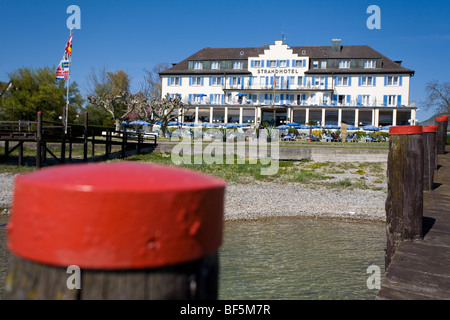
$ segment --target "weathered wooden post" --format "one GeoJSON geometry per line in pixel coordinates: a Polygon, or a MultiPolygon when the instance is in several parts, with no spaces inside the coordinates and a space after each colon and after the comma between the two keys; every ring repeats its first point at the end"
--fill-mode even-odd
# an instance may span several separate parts
{"type": "Polygon", "coordinates": [[[401,240],[413,240],[422,238],[423,200],[423,173],[424,167],[422,126],[395,126],[389,128],[389,148],[387,174],[388,192],[386,202],[386,225],[387,243],[385,259],[385,268],[387,269],[396,250],[401,240]]]}
{"type": "Polygon", "coordinates": [[[424,182],[423,187],[424,185],[424,190],[432,190],[434,181],[434,171],[436,168],[437,163],[436,144],[436,136],[437,126],[430,125],[423,127],[423,135],[424,157],[424,179],[423,177],[424,182]]]}
{"type": "Polygon", "coordinates": [[[42,112],[38,110],[37,115],[36,135],[36,168],[40,170],[42,163],[41,164],[42,157],[42,112]]]}
{"type": "Polygon", "coordinates": [[[87,161],[88,159],[87,155],[88,153],[88,113],[84,113],[84,130],[83,149],[83,161],[87,161]]]}
{"type": "Polygon", "coordinates": [[[9,248],[12,253],[4,293],[4,299],[217,299],[218,289],[218,250],[222,241],[225,181],[193,171],[166,166],[137,163],[101,163],[54,167],[22,175],[16,179],[11,216],[7,227],[9,248]]]}
{"type": "Polygon", "coordinates": [[[435,119],[436,127],[437,125],[436,140],[437,154],[444,154],[445,152],[446,139],[447,135],[448,120],[448,116],[442,116],[440,117],[435,119]]]}

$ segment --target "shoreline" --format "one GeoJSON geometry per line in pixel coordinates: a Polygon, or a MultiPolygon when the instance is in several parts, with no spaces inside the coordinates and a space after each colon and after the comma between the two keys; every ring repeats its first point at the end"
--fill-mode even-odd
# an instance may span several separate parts
{"type": "MultiPolygon", "coordinates": [[[[341,220],[385,222],[385,207],[386,191],[355,189],[333,189],[318,185],[313,188],[309,185],[303,185],[297,182],[280,183],[272,182],[253,181],[249,183],[227,182],[225,193],[224,221],[234,221],[259,220],[282,217],[286,218],[293,217],[309,218],[316,219],[321,218],[341,220]]],[[[17,174],[9,173],[0,173],[0,217],[9,216],[12,203],[14,179],[17,174]]]]}

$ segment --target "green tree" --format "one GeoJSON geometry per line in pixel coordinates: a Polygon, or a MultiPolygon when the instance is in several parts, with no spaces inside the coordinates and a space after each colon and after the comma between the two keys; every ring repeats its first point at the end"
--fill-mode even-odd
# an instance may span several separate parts
{"type": "MultiPolygon", "coordinates": [[[[10,82],[7,89],[3,91],[0,99],[1,117],[5,120],[20,120],[35,121],[37,112],[42,110],[44,120],[48,121],[59,122],[66,105],[66,97],[67,91],[65,85],[65,81],[56,79],[54,68],[44,67],[35,69],[27,68],[21,68],[14,71],[9,74],[10,82]]],[[[76,82],[71,80],[69,91],[69,120],[74,118],[81,108],[83,101],[76,82]]]]}

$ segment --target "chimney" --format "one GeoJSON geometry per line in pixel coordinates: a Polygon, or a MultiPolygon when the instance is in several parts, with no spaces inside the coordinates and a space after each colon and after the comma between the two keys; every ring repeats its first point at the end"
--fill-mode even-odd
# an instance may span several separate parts
{"type": "Polygon", "coordinates": [[[341,39],[332,39],[332,52],[341,52],[341,39]]]}

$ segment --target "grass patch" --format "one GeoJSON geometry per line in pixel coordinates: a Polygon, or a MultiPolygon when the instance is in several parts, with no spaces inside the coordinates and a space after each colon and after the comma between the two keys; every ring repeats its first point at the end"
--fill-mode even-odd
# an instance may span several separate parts
{"type": "Polygon", "coordinates": [[[298,182],[306,183],[317,180],[323,180],[332,179],[332,177],[323,175],[324,174],[317,173],[311,170],[307,170],[301,169],[299,173],[294,174],[293,179],[293,181],[298,182]]]}

